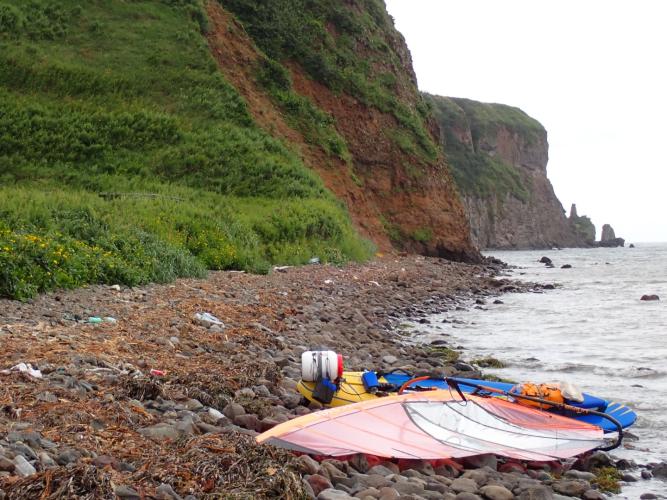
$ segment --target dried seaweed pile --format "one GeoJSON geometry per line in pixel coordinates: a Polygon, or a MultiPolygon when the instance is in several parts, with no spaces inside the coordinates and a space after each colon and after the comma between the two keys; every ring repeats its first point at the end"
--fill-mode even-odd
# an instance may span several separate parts
{"type": "Polygon", "coordinates": [[[217,492],[224,492],[225,497],[240,498],[273,498],[296,499],[305,498],[302,481],[295,468],[293,455],[282,450],[257,445],[252,437],[237,433],[229,433],[221,435],[204,435],[179,443],[166,460],[148,464],[144,471],[133,476],[137,483],[158,481],[170,484],[179,491],[188,491],[198,496],[202,494],[211,495],[217,492]]]}
{"type": "Polygon", "coordinates": [[[53,469],[20,479],[5,480],[0,483],[8,499],[38,498],[45,500],[69,498],[85,500],[90,499],[114,498],[118,484],[133,483],[138,494],[149,498],[153,496],[155,482],[171,485],[175,490],[192,494],[198,497],[251,498],[277,498],[298,500],[306,497],[301,479],[294,465],[294,457],[287,452],[257,445],[252,437],[236,433],[200,436],[168,447],[165,453],[146,463],[141,469],[130,476],[123,477],[111,467],[97,467],[89,464],[53,469]]]}
{"type": "Polygon", "coordinates": [[[8,499],[26,499],[57,500],[64,499],[93,500],[114,498],[114,484],[110,473],[90,465],[84,465],[65,469],[52,469],[14,481],[3,480],[2,485],[8,499]]]}

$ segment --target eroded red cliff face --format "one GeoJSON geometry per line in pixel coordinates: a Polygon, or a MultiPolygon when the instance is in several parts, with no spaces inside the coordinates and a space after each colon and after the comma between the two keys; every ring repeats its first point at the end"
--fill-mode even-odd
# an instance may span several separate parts
{"type": "MultiPolygon", "coordinates": [[[[436,146],[432,156],[418,152],[403,140],[403,126],[394,114],[365,103],[344,91],[331,89],[326,85],[314,80],[295,61],[282,61],[290,71],[294,90],[333,117],[335,128],[345,141],[350,154],[348,161],[328,155],[319,146],[308,141],[300,131],[285,118],[284,112],[256,80],[257,64],[264,56],[238,21],[216,1],[209,1],[207,9],[211,24],[208,36],[209,45],[223,74],[244,96],[255,119],[263,128],[291,145],[308,165],[320,175],[329,189],[345,203],[358,229],[377,244],[380,250],[402,250],[446,257],[457,260],[477,261],[481,257],[470,237],[470,230],[464,209],[443,156],[436,146]]],[[[395,81],[395,96],[401,105],[419,115],[415,110],[423,99],[418,90],[409,52],[401,35],[393,29],[384,38],[395,58],[374,59],[373,71],[395,81]]],[[[433,145],[437,144],[437,124],[420,118],[423,127],[433,145]]],[[[359,42],[358,46],[359,56],[372,52],[370,45],[359,42]]],[[[362,14],[363,4],[351,1],[349,8],[362,14]]],[[[330,27],[333,37],[338,36],[334,28],[330,27]]]]}

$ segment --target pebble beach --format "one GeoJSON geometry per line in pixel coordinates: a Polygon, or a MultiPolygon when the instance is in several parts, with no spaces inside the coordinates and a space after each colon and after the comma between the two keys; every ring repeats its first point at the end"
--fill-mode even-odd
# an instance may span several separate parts
{"type": "Polygon", "coordinates": [[[180,280],[171,284],[132,288],[101,286],[48,294],[29,302],[0,301],[0,381],[0,498],[205,498],[432,499],[519,499],[605,498],[593,469],[618,465],[601,451],[569,464],[553,463],[527,464],[486,456],[461,461],[425,462],[372,461],[361,455],[349,461],[321,460],[255,444],[253,437],[277,424],[320,409],[318,404],[307,403],[295,389],[301,373],[300,353],[311,348],[329,348],[344,355],[346,370],[402,368],[418,374],[484,376],[479,367],[444,340],[429,346],[409,342],[403,321],[428,321],[430,315],[496,299],[504,293],[540,293],[554,285],[524,284],[499,277],[504,265],[493,258],[478,266],[437,259],[408,256],[379,258],[371,262],[340,267],[318,264],[295,268],[278,268],[265,277],[236,272],[214,272],[206,280],[180,280]],[[201,321],[196,314],[211,313],[219,322],[201,321]],[[32,371],[20,371],[21,362],[32,371]]]}

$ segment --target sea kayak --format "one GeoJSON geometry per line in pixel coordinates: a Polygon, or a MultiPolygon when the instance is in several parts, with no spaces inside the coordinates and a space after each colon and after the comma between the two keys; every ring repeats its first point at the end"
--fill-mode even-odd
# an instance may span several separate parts
{"type": "MultiPolygon", "coordinates": [[[[337,407],[368,400],[372,400],[383,396],[396,394],[402,386],[405,390],[415,392],[436,389],[442,389],[453,390],[448,382],[441,378],[432,378],[415,380],[411,374],[400,371],[392,373],[370,372],[351,372],[345,371],[340,378],[332,398],[325,406],[330,407],[337,407]],[[372,390],[367,390],[364,381],[364,374],[372,373],[377,378],[378,386],[372,390]]],[[[566,401],[570,406],[587,410],[591,410],[602,413],[614,419],[624,428],[631,426],[636,420],[637,416],[635,412],[623,404],[585,393],[583,393],[583,401],[566,401]]],[[[506,393],[511,393],[514,384],[510,383],[461,378],[452,378],[464,394],[476,393],[489,396],[506,398],[506,395],[489,391],[479,391],[479,385],[506,393]]],[[[617,430],[617,426],[610,420],[601,415],[587,414],[580,414],[573,411],[566,411],[555,409],[549,409],[548,411],[601,427],[605,432],[612,432],[617,430]]],[[[310,401],[316,400],[313,394],[317,383],[301,380],[297,385],[297,389],[304,397],[310,401]]]]}

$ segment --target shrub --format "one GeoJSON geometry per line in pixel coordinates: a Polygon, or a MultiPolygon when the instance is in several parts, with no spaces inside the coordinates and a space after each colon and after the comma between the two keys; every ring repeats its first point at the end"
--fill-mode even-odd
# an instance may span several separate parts
{"type": "Polygon", "coordinates": [[[350,155],[345,141],[335,128],[333,117],[316,106],[307,98],[293,91],[291,78],[287,69],[276,61],[268,58],[261,61],[256,72],[257,81],[266,89],[273,100],[284,112],[290,125],[301,132],[308,143],[318,145],[330,156],[339,157],[348,163],[350,160],[350,155]]]}
{"type": "Polygon", "coordinates": [[[265,58],[260,63],[257,73],[257,79],[259,83],[269,90],[288,91],[292,88],[292,84],[291,78],[287,69],[279,63],[274,60],[269,58],[265,58]]]}
{"type": "Polygon", "coordinates": [[[19,10],[15,6],[4,4],[0,4],[0,35],[17,35],[22,30],[23,18],[19,10]]]}
{"type": "Polygon", "coordinates": [[[432,230],[429,228],[418,228],[413,232],[412,236],[414,240],[423,243],[427,243],[431,241],[433,237],[432,230]]]}

